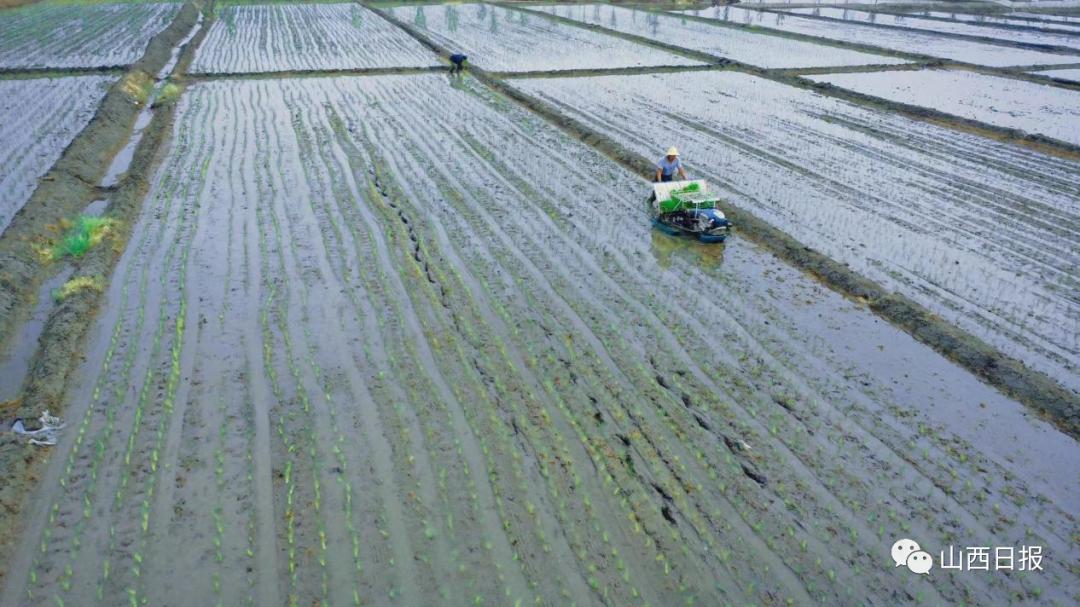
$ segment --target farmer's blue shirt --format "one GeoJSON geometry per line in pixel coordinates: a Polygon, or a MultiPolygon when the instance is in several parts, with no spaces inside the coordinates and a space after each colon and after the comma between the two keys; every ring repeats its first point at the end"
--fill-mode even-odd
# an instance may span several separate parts
{"type": "Polygon", "coordinates": [[[660,159],[657,165],[657,168],[661,169],[663,176],[669,176],[675,173],[681,168],[681,161],[679,157],[675,157],[674,161],[668,162],[666,155],[660,159]]]}

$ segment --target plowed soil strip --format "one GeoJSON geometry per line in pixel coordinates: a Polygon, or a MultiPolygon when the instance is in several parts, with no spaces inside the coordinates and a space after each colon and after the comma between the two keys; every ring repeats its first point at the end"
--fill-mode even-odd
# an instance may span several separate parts
{"type": "MultiPolygon", "coordinates": [[[[1075,443],[925,347],[742,239],[711,248],[654,233],[643,211],[644,181],[469,77],[415,76],[205,82],[189,87],[180,105],[171,152],[158,173],[90,341],[91,361],[71,394],[71,424],[41,487],[48,515],[27,530],[5,595],[18,601],[67,603],[96,594],[100,602],[161,604],[180,594],[197,604],[585,604],[866,603],[885,595],[939,603],[1037,595],[1013,576],[900,577],[882,556],[897,534],[995,544],[1041,543],[1050,554],[1067,554],[1075,530],[1075,487],[1064,477],[1080,463],[1075,443]],[[1016,440],[973,441],[978,431],[1016,440]]],[[[1063,600],[1078,580],[1066,561],[1048,561],[1041,599],[1063,600]]]]}

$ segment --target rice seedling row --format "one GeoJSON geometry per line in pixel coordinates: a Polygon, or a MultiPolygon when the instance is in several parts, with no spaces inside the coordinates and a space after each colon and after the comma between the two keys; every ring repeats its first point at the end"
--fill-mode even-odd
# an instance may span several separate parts
{"type": "MultiPolygon", "coordinates": [[[[493,234],[484,234],[484,237],[479,239],[472,238],[471,241],[486,242],[497,239],[497,235],[493,234]]],[[[552,199],[557,200],[560,198],[555,195],[555,197],[524,197],[529,200],[547,200],[552,199]]],[[[431,200],[433,195],[417,195],[417,197],[408,197],[414,200],[431,200]]],[[[534,225],[538,222],[535,217],[530,220],[523,219],[526,225],[534,225]]],[[[447,229],[451,233],[472,233],[466,230],[447,229]]],[[[665,323],[665,326],[679,326],[677,322],[665,323]]],[[[468,171],[464,173],[468,173],[484,174],[484,171],[468,171]]],[[[524,281],[522,284],[526,285],[533,284],[538,281],[524,281]]],[[[413,175],[414,171],[406,170],[402,173],[413,175]]],[[[488,190],[492,189],[490,183],[482,190],[488,190]]],[[[440,217],[446,217],[447,213],[440,213],[440,217]]],[[[568,265],[571,267],[575,266],[572,261],[568,265]]],[[[530,309],[536,309],[538,306],[530,306],[530,309]]],[[[492,205],[491,208],[498,208],[498,205],[492,205]]],[[[431,174],[427,172],[421,172],[421,174],[431,174]]],[[[578,298],[572,298],[572,300],[581,300],[578,298]]],[[[576,366],[572,368],[577,369],[581,367],[576,366]]],[[[785,435],[781,431],[779,435],[785,435]]],[[[903,496],[903,491],[899,494],[903,496]]],[[[603,323],[596,323],[599,324],[603,326],[603,323]]],[[[528,164],[524,162],[520,164],[528,164]]],[[[690,306],[691,310],[694,307],[690,306]]],[[[486,123],[491,121],[484,121],[486,123]]],[[[584,281],[578,281],[579,283],[584,281]]]]}
{"type": "Polygon", "coordinates": [[[733,28],[725,28],[676,15],[597,4],[575,5],[529,6],[530,10],[538,11],[710,54],[763,68],[797,68],[903,64],[905,60],[896,58],[733,28]]]}
{"type": "Polygon", "coordinates": [[[830,18],[849,22],[909,28],[938,33],[989,38],[1018,43],[1054,46],[1080,51],[1080,37],[1069,34],[1060,34],[1048,32],[1035,32],[983,27],[961,23],[953,23],[931,19],[925,19],[914,16],[905,16],[830,7],[785,8],[786,13],[830,18]]]}
{"type": "Polygon", "coordinates": [[[180,10],[180,2],[125,2],[113,4],[92,3],[80,5],[63,2],[40,2],[17,8],[0,11],[0,68],[89,68],[131,65],[142,56],[151,38],[166,28],[180,10]]]}
{"type": "Polygon", "coordinates": [[[656,154],[655,141],[669,141],[671,132],[681,133],[677,141],[695,172],[719,184],[732,203],[747,207],[803,242],[896,289],[1067,385],[1073,385],[1076,347],[1075,255],[1075,163],[860,107],[744,74],[708,73],[687,81],[676,75],[602,77],[588,80],[548,79],[539,84],[524,80],[514,85],[561,108],[641,154],[656,154]],[[725,92],[725,104],[710,104],[702,95],[716,90],[725,92]]]}
{"type": "MultiPolygon", "coordinates": [[[[117,273],[90,352],[104,352],[72,394],[115,394],[115,422],[90,398],[69,458],[54,462],[42,493],[57,512],[48,526],[29,530],[22,549],[35,552],[32,576],[12,574],[32,597],[70,599],[87,586],[109,604],[164,602],[179,592],[201,604],[590,604],[861,603],[880,587],[935,602],[986,599],[995,589],[1030,597],[1022,581],[948,578],[912,582],[879,563],[882,543],[898,528],[932,537],[1035,538],[1054,550],[1068,550],[1071,491],[1049,460],[1074,461],[1076,454],[1051,438],[1026,447],[1020,461],[1004,446],[971,444],[947,411],[976,397],[999,415],[978,420],[1000,431],[1040,431],[1018,407],[855,306],[738,238],[726,249],[700,247],[652,233],[642,214],[647,183],[472,80],[427,75],[208,82],[190,85],[180,101],[173,141],[117,273]],[[852,352],[840,346],[851,331],[887,349],[852,352]],[[938,369],[937,377],[905,378],[901,360],[938,369]],[[93,486],[83,453],[101,453],[93,486]],[[72,538],[86,499],[95,507],[72,538]],[[840,327],[824,327],[818,317],[839,318],[840,327]],[[930,515],[945,510],[954,529],[930,515]]],[[[1052,572],[1065,588],[1076,576],[1060,567],[1052,572]]]]}
{"type": "Polygon", "coordinates": [[[1058,54],[1015,47],[973,42],[916,32],[874,27],[863,23],[843,23],[795,15],[724,6],[709,9],[681,11],[677,14],[686,14],[735,24],[751,26],[879,48],[961,62],[994,67],[1065,64],[1075,62],[1075,55],[1058,54]]]}
{"type": "Polygon", "coordinates": [[[284,4],[225,6],[218,9],[216,19],[190,66],[189,72],[205,74],[275,72],[342,69],[423,67],[438,65],[434,54],[396,27],[366,8],[354,3],[330,4],[316,3],[306,5],[284,4]]]}
{"type": "MultiPolygon", "coordinates": [[[[446,520],[446,525],[448,533],[455,533],[459,529],[466,533],[479,519],[477,505],[478,500],[473,480],[478,474],[468,472],[469,468],[465,466],[457,467],[440,467],[438,484],[429,486],[438,486],[444,500],[448,499],[447,486],[447,477],[449,476],[450,485],[467,489],[469,494],[470,511],[465,516],[448,514],[446,520]],[[456,474],[465,472],[463,479],[455,479],[456,474]]],[[[381,183],[375,168],[361,159],[356,161],[356,149],[352,148],[349,154],[350,160],[354,162],[353,169],[356,174],[368,173],[372,175],[372,181],[367,190],[376,202],[382,202],[374,206],[388,210],[388,206],[383,193],[387,187],[381,183]]],[[[424,400],[416,395],[416,386],[427,382],[430,387],[431,378],[421,378],[417,381],[408,381],[406,384],[412,406],[420,411],[424,410],[424,400]]],[[[395,365],[400,365],[399,360],[414,360],[420,357],[415,351],[409,351],[411,347],[408,335],[402,335],[402,342],[407,347],[399,359],[399,354],[391,354],[389,361],[395,365]]],[[[437,525],[432,523],[439,520],[437,516],[428,515],[421,526],[428,541],[438,536],[437,525]]],[[[438,441],[439,435],[435,431],[438,427],[439,421],[438,417],[431,419],[424,415],[426,428],[425,432],[429,442],[438,441]]],[[[445,453],[455,453],[459,460],[463,454],[461,445],[463,440],[470,441],[475,439],[465,436],[442,448],[445,453]]],[[[412,371],[409,365],[390,371],[398,376],[407,377],[412,371]]],[[[397,309],[399,316],[403,313],[398,304],[392,300],[383,304],[389,309],[397,309]]],[[[394,240],[396,245],[407,247],[412,243],[403,236],[394,240]]],[[[463,562],[459,569],[459,573],[470,573],[463,562]]],[[[497,560],[487,566],[493,566],[497,571],[502,567],[497,560]]],[[[444,585],[440,592],[452,592],[450,585],[444,585]]],[[[484,551],[477,551],[477,554],[485,554],[491,550],[490,543],[484,551]]],[[[474,590],[469,587],[463,591],[471,596],[474,590]]],[[[418,277],[410,274],[403,279],[414,280],[418,277]]],[[[339,119],[335,117],[331,122],[340,126],[339,119]]],[[[404,323],[415,327],[415,320],[404,323]]],[[[406,459],[413,460],[413,454],[408,453],[406,459]]],[[[356,221],[348,221],[344,225],[354,225],[356,221]]],[[[376,351],[385,351],[385,342],[382,348],[376,348],[376,351]]],[[[444,411],[445,415],[452,419],[450,411],[444,411]]],[[[396,410],[400,414],[406,411],[400,407],[396,410]]],[[[402,260],[407,259],[405,252],[400,255],[402,260]]],[[[479,571],[481,567],[474,567],[471,571],[479,571]]],[[[392,222],[398,218],[390,216],[392,222]]],[[[501,572],[497,578],[503,579],[501,572]]],[[[361,216],[360,223],[364,222],[361,216]]],[[[454,560],[458,558],[455,553],[454,560]]],[[[392,200],[388,205],[393,205],[392,200]]],[[[433,457],[438,457],[437,452],[433,457]]]]}
{"type": "MultiPolygon", "coordinates": [[[[103,363],[91,390],[83,390],[80,397],[91,404],[86,409],[75,441],[58,482],[65,489],[63,495],[54,497],[30,578],[26,596],[34,598],[37,584],[53,578],[57,603],[74,591],[79,596],[102,596],[103,589],[95,583],[99,573],[107,579],[111,571],[109,554],[102,557],[101,535],[112,535],[112,530],[93,524],[123,503],[124,487],[130,480],[131,456],[155,379],[155,370],[145,354],[160,352],[167,322],[161,306],[155,311],[147,304],[152,275],[145,267],[123,264],[116,272],[125,279],[116,283],[121,305],[110,309],[100,327],[114,326],[111,331],[102,330],[102,335],[109,335],[108,346],[97,350],[103,363]],[[79,569],[80,579],[73,579],[80,552],[89,549],[95,554],[96,568],[79,569]],[[138,300],[130,298],[131,284],[137,284],[138,300]],[[114,438],[116,425],[129,429],[114,438]],[[118,367],[113,364],[118,354],[117,347],[124,363],[118,367]],[[90,525],[91,538],[83,537],[86,525],[90,525]],[[138,401],[135,406],[126,406],[133,399],[138,401]],[[64,522],[73,517],[75,524],[64,522]]],[[[155,251],[169,259],[175,254],[176,224],[163,223],[144,231],[132,249],[150,257],[155,251]],[[149,247],[169,243],[159,250],[149,247]]],[[[178,180],[166,178],[161,186],[172,194],[178,180]]],[[[182,141],[195,136],[188,128],[178,134],[182,141]]],[[[168,214],[174,211],[169,203],[163,211],[168,214]]]]}
{"type": "Polygon", "coordinates": [[[111,76],[80,76],[82,77],[0,80],[0,233],[6,228],[12,217],[22,208],[36,187],[39,178],[49,170],[75,136],[88,124],[110,85],[116,79],[111,76]]]}
{"type": "Polygon", "coordinates": [[[425,5],[384,8],[391,17],[412,25],[440,46],[469,56],[469,62],[489,71],[512,71],[516,72],[635,67],[701,65],[699,61],[556,21],[540,14],[504,8],[481,3],[454,5],[425,5]]]}
{"type": "Polygon", "coordinates": [[[807,78],[896,102],[924,107],[994,125],[1048,137],[1080,146],[1080,92],[1038,83],[957,70],[921,70],[917,71],[814,75],[807,78]]]}

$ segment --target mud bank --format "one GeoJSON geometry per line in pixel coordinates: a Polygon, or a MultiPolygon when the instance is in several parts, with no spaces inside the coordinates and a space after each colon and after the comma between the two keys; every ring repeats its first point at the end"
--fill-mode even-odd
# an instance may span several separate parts
{"type": "MultiPolygon", "coordinates": [[[[150,42],[146,53],[109,92],[91,123],[71,144],[0,238],[0,323],[0,344],[5,344],[27,318],[41,284],[60,268],[42,262],[35,245],[56,238],[59,222],[76,216],[103,194],[110,201],[104,215],[116,221],[116,228],[105,242],[89,251],[77,264],[72,279],[85,278],[89,284],[105,285],[130,235],[130,225],[139,212],[156,156],[172,126],[173,108],[167,105],[156,110],[137,148],[131,166],[118,185],[106,193],[96,186],[104,175],[114,154],[124,145],[143,106],[132,93],[129,82],[153,83],[153,76],[168,63],[173,47],[185,38],[198,19],[199,9],[188,1],[172,24],[150,42]]],[[[70,375],[84,360],[79,354],[88,328],[96,313],[102,292],[99,288],[82,288],[64,298],[48,316],[19,399],[5,414],[4,420],[19,417],[34,420],[44,408],[63,416],[64,396],[70,375]]],[[[18,472],[8,476],[0,489],[0,555],[8,555],[19,528],[26,497],[37,481],[40,464],[48,460],[48,453],[6,435],[0,439],[0,469],[18,472]]],[[[201,38],[197,35],[186,47],[180,63],[184,65],[201,38]]],[[[6,569],[0,566],[0,583],[6,575],[6,569]]]]}

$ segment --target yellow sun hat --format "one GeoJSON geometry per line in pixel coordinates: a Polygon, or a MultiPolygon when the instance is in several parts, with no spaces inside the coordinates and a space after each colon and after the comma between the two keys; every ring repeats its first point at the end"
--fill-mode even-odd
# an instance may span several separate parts
{"type": "Polygon", "coordinates": [[[677,156],[680,154],[675,146],[671,147],[667,150],[666,155],[671,156],[677,156]]]}

